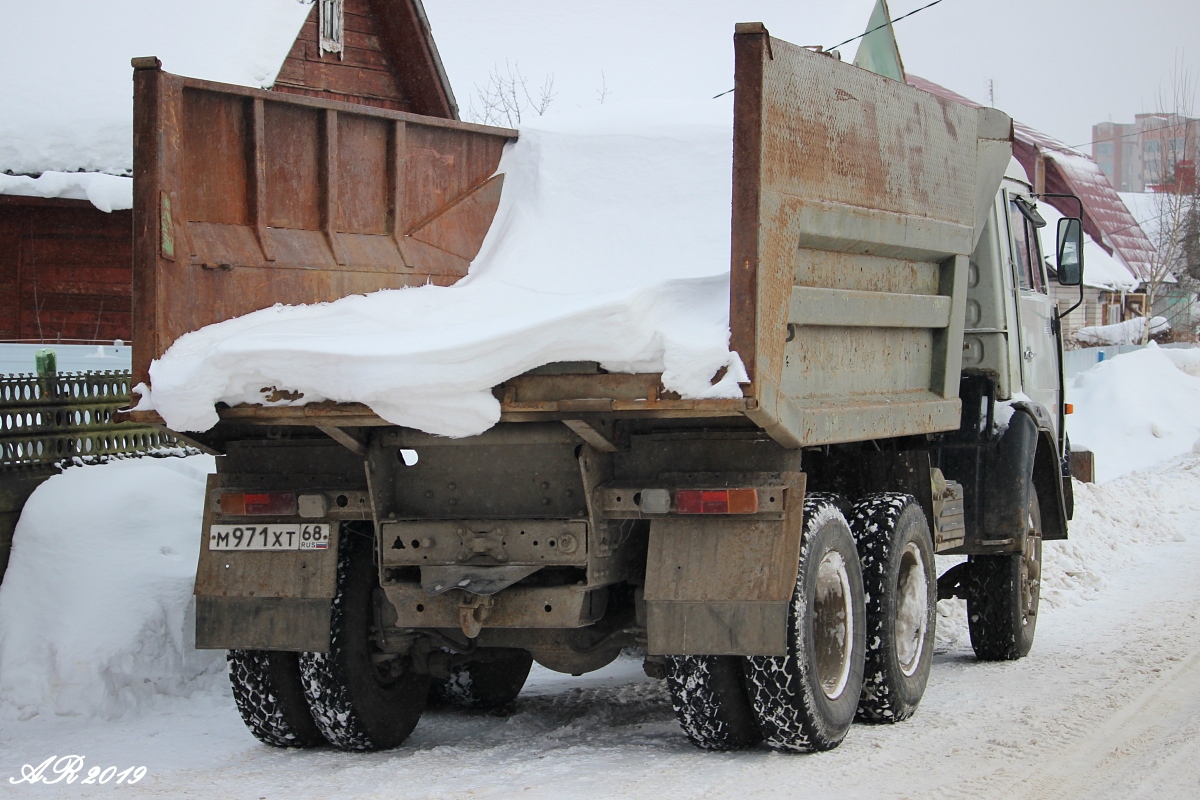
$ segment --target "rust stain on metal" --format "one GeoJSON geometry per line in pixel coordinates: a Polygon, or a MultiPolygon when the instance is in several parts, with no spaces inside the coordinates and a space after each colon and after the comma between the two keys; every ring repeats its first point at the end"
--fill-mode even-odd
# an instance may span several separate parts
{"type": "MultiPolygon", "coordinates": [[[[945,328],[944,315],[931,313],[891,314],[889,327],[871,327],[867,319],[835,314],[810,315],[813,323],[789,319],[794,286],[877,294],[852,298],[859,303],[885,303],[888,295],[948,295],[945,274],[955,255],[969,251],[974,218],[978,115],[973,110],[948,106],[926,93],[747,29],[736,37],[734,215],[730,318],[733,348],[753,361],[746,414],[785,446],[872,438],[892,429],[910,432],[945,429],[949,395],[944,394],[947,335],[936,336],[930,328],[945,328]]],[[[932,310],[933,305],[911,302],[905,308],[932,310]]]]}
{"type": "Polygon", "coordinates": [[[502,181],[493,177],[505,144],[517,135],[515,131],[184,78],[153,68],[135,70],[135,191],[134,320],[135,382],[146,381],[149,363],[186,332],[278,303],[313,303],[376,290],[426,284],[450,285],[465,275],[486,234],[499,203],[502,181]]]}

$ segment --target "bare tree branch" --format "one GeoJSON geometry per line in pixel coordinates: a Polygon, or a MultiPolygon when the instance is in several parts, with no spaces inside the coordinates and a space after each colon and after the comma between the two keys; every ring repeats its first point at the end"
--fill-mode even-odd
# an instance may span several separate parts
{"type": "Polygon", "coordinates": [[[523,116],[543,116],[555,98],[553,74],[548,74],[536,92],[530,90],[528,79],[521,71],[518,63],[506,62],[503,72],[498,65],[491,70],[486,86],[476,85],[476,95],[469,100],[468,115],[472,120],[483,124],[516,127],[521,123],[523,116]]]}
{"type": "MultiPolygon", "coordinates": [[[[1200,278],[1200,274],[1192,274],[1200,248],[1196,240],[1199,227],[1195,173],[1188,180],[1187,167],[1197,152],[1196,125],[1191,119],[1196,90],[1196,77],[1178,61],[1172,73],[1169,89],[1159,93],[1157,114],[1162,118],[1155,126],[1155,138],[1143,143],[1143,152],[1155,160],[1145,165],[1153,176],[1154,191],[1152,204],[1156,221],[1147,232],[1155,249],[1143,278],[1146,300],[1142,313],[1146,320],[1142,336],[1142,344],[1148,341],[1151,327],[1150,321],[1160,300],[1173,290],[1192,292],[1192,279],[1200,278]]],[[[1191,300],[1190,296],[1184,308],[1190,319],[1191,300]]]]}

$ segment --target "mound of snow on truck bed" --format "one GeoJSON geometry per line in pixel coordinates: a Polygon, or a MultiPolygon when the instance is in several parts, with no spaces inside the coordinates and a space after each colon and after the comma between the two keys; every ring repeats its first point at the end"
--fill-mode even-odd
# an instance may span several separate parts
{"type": "Polygon", "coordinates": [[[28,500],[15,532],[11,559],[0,589],[0,716],[28,718],[42,713],[113,717],[142,706],[161,695],[185,695],[223,681],[223,653],[194,650],[192,596],[200,539],[200,525],[206,476],[215,466],[210,455],[185,458],[142,458],[92,466],[73,467],[43,483],[28,500]]]}
{"type": "Polygon", "coordinates": [[[1139,470],[1192,449],[1200,438],[1200,350],[1164,349],[1152,344],[1145,348],[1104,361],[1078,375],[1067,391],[1067,401],[1074,405],[1074,414],[1067,418],[1067,428],[1073,446],[1087,447],[1095,453],[1096,481],[1104,482],[1134,470],[1139,470]]]}
{"type": "Polygon", "coordinates": [[[303,393],[300,404],[327,400],[364,403],[389,422],[447,436],[477,435],[498,421],[501,407],[490,390],[509,378],[552,362],[595,361],[611,372],[663,373],[663,385],[686,398],[736,398],[747,375],[737,355],[729,351],[728,295],[732,157],[732,100],[725,98],[694,104],[613,107],[542,119],[523,127],[518,142],[509,145],[498,168],[506,180],[498,213],[468,276],[453,286],[389,290],[311,306],[275,306],[183,335],[150,369],[152,392],[143,395],[141,409],[155,408],[173,430],[204,431],[218,422],[214,403],[265,403],[264,386],[303,393]],[[722,368],[728,369],[719,382],[711,381],[722,368]]]}

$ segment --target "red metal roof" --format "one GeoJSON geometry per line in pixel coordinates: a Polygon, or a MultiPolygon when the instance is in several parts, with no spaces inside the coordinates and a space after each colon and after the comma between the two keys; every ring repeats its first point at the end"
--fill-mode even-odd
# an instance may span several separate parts
{"type": "MultiPolygon", "coordinates": [[[[1045,192],[1075,194],[1083,203],[1083,222],[1085,231],[1106,250],[1117,255],[1134,276],[1144,280],[1149,273],[1154,250],[1153,245],[1098,166],[1089,156],[1025,124],[1014,121],[1014,155],[1030,176],[1034,176],[1037,157],[1042,156],[1045,166],[1045,192]]],[[[976,103],[944,87],[910,73],[906,76],[908,84],[942,97],[973,107],[981,107],[976,103]]],[[[1065,215],[1074,217],[1078,210],[1070,199],[1046,198],[1045,200],[1065,215]]]]}

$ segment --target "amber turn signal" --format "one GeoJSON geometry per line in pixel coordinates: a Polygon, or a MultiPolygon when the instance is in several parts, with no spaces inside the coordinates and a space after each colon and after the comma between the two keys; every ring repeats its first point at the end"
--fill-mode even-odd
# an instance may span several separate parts
{"type": "Polygon", "coordinates": [[[237,516],[262,515],[295,515],[296,501],[295,493],[288,492],[241,493],[221,493],[220,502],[221,514],[237,516]]]}
{"type": "Polygon", "coordinates": [[[675,510],[681,514],[753,514],[758,512],[758,503],[757,490],[752,488],[738,489],[706,490],[679,490],[675,492],[675,510]]]}

